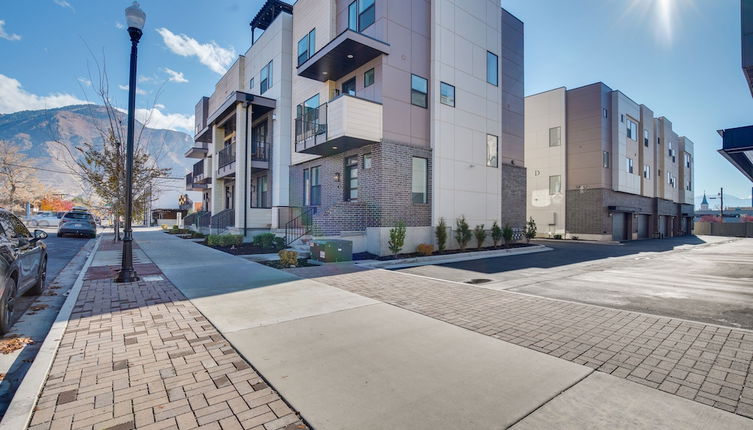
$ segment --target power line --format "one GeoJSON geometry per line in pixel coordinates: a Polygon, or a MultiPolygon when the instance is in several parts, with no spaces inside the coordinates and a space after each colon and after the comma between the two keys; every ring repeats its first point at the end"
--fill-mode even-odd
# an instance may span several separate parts
{"type": "MultiPolygon", "coordinates": [[[[50,169],[34,166],[23,165],[11,163],[2,163],[5,165],[14,167],[25,168],[49,172],[69,175],[78,176],[76,173],[50,169]]],[[[186,179],[185,177],[157,177],[154,179],[182,180],[186,179]]]]}

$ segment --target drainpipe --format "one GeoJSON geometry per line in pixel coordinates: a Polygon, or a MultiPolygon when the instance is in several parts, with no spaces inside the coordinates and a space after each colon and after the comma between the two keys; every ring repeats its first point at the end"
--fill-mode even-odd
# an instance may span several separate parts
{"type": "Polygon", "coordinates": [[[243,222],[244,228],[244,238],[247,233],[247,221],[248,199],[248,185],[251,178],[251,166],[250,161],[248,158],[248,121],[249,123],[248,112],[250,103],[246,101],[245,110],[245,117],[244,124],[245,130],[244,159],[244,163],[247,163],[246,174],[244,180],[244,195],[243,199],[244,203],[244,208],[243,212],[244,216],[243,222]]]}

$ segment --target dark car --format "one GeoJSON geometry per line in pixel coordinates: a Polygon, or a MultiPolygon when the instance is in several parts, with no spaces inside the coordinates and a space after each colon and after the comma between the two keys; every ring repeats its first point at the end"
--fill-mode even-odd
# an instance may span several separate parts
{"type": "Polygon", "coordinates": [[[25,293],[41,294],[44,288],[47,266],[47,246],[42,240],[48,237],[46,232],[36,229],[32,235],[20,220],[7,210],[0,208],[0,333],[6,333],[13,321],[14,306],[16,298],[25,293]]]}
{"type": "Polygon", "coordinates": [[[96,236],[96,224],[93,215],[86,211],[73,210],[66,213],[65,214],[60,221],[57,234],[58,237],[62,237],[65,235],[74,235],[95,238],[96,236]]]}

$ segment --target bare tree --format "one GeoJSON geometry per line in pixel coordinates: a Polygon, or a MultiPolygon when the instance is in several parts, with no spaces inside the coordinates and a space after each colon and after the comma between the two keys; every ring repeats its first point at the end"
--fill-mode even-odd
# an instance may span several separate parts
{"type": "Polygon", "coordinates": [[[18,145],[8,141],[0,140],[0,203],[8,206],[10,210],[17,210],[23,208],[23,202],[32,201],[42,196],[45,192],[44,188],[34,174],[34,168],[31,164],[31,161],[21,151],[22,148],[18,145]]]}

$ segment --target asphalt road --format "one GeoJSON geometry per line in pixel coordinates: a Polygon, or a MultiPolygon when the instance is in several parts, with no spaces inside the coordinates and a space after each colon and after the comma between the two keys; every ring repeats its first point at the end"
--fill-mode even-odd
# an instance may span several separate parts
{"type": "Polygon", "coordinates": [[[568,241],[539,241],[554,251],[531,254],[410,268],[400,271],[429,277],[460,282],[472,281],[485,288],[505,290],[565,300],[737,327],[753,329],[753,239],[725,238],[704,236],[628,242],[621,244],[602,244],[568,241]]]}

